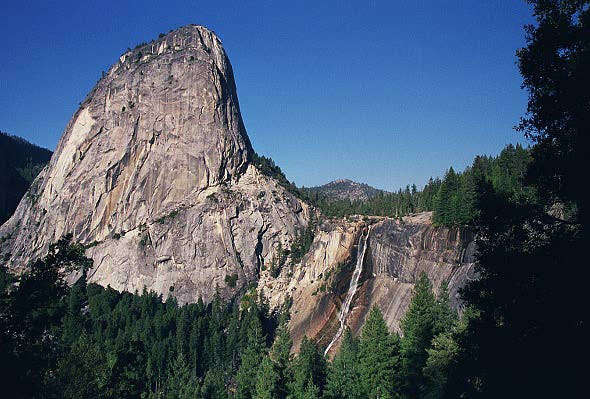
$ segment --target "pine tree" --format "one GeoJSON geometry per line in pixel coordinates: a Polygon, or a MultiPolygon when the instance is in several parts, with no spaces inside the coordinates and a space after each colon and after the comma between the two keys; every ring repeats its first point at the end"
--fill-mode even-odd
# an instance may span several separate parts
{"type": "Polygon", "coordinates": [[[310,382],[306,388],[304,393],[302,397],[302,399],[319,399],[320,397],[320,391],[318,387],[314,384],[310,382]]]}
{"type": "Polygon", "coordinates": [[[290,385],[290,396],[296,399],[300,399],[304,398],[308,395],[316,394],[316,389],[321,393],[325,384],[327,369],[326,361],[323,355],[319,350],[314,341],[304,337],[301,344],[299,354],[295,359],[293,363],[292,370],[293,379],[290,385]]]}
{"type": "Polygon", "coordinates": [[[224,381],[222,372],[219,370],[209,370],[206,374],[204,378],[203,383],[201,390],[201,395],[202,399],[227,399],[228,396],[225,381],[224,381]]]}
{"type": "Polygon", "coordinates": [[[171,364],[167,381],[166,394],[166,399],[196,399],[199,392],[199,388],[196,379],[192,373],[190,365],[185,360],[181,351],[179,351],[175,360],[171,364]]]}
{"type": "Polygon", "coordinates": [[[399,341],[396,335],[391,335],[384,320],[381,311],[375,307],[370,312],[362,331],[359,344],[358,365],[359,379],[362,396],[369,399],[388,398],[393,398],[396,393],[396,388],[394,385],[394,381],[399,359],[399,341]]]}
{"type": "MultiPolygon", "coordinates": [[[[473,308],[469,307],[464,310],[462,317],[458,318],[455,313],[450,317],[443,317],[437,316],[438,327],[434,328],[440,332],[433,338],[431,346],[427,351],[429,356],[423,369],[424,383],[422,391],[424,399],[454,398],[463,396],[464,376],[457,372],[461,369],[460,361],[463,355],[460,339],[469,323],[476,315],[473,308]]],[[[445,292],[441,290],[437,303],[437,307],[444,306],[445,300],[445,292]]]]}
{"type": "Polygon", "coordinates": [[[241,356],[241,363],[236,376],[237,387],[236,396],[237,399],[249,399],[253,397],[256,389],[256,379],[259,367],[265,355],[266,347],[266,339],[263,333],[260,323],[253,322],[248,332],[248,341],[241,356]]]}
{"type": "Polygon", "coordinates": [[[519,127],[526,137],[536,143],[532,150],[532,160],[524,177],[537,193],[537,201],[510,198],[484,186],[480,195],[481,215],[478,225],[478,269],[480,280],[469,283],[463,295],[467,303],[476,307],[479,317],[469,324],[463,342],[467,366],[464,381],[477,381],[477,386],[468,386],[466,390],[477,389],[477,397],[587,397],[585,366],[587,362],[587,314],[586,279],[579,277],[586,273],[588,238],[588,191],[584,184],[587,174],[590,122],[590,0],[562,0],[550,1],[530,0],[536,22],[525,27],[527,46],[517,51],[519,68],[529,95],[526,113],[519,127]],[[565,270],[574,277],[566,284],[555,284],[556,270],[565,270]]]}
{"type": "Polygon", "coordinates": [[[61,398],[75,398],[86,399],[102,398],[106,397],[106,386],[109,372],[106,358],[101,347],[91,342],[89,337],[85,335],[81,335],[66,355],[61,358],[56,369],[51,374],[51,378],[54,392],[61,398]]]}
{"type": "Polygon", "coordinates": [[[403,384],[403,388],[404,397],[411,398],[415,398],[419,396],[423,381],[422,371],[427,359],[427,349],[430,348],[431,342],[434,336],[436,318],[436,305],[430,282],[425,273],[422,273],[414,288],[414,294],[408,310],[401,324],[403,335],[401,342],[401,361],[400,380],[403,384]]]}
{"type": "Polygon", "coordinates": [[[434,307],[434,317],[433,334],[435,335],[448,332],[454,327],[458,317],[456,312],[451,308],[448,287],[448,285],[445,281],[441,286],[434,307]]]}
{"type": "Polygon", "coordinates": [[[255,390],[253,397],[255,399],[274,399],[279,398],[279,380],[280,378],[275,365],[269,356],[265,356],[260,366],[256,377],[255,390]]]}
{"type": "Polygon", "coordinates": [[[459,354],[460,348],[451,331],[447,331],[438,335],[433,339],[431,348],[427,349],[428,354],[426,362],[422,372],[424,377],[424,384],[422,388],[422,394],[425,399],[437,399],[446,397],[447,393],[447,382],[449,375],[455,367],[459,354]]]}
{"type": "Polygon", "coordinates": [[[333,399],[362,399],[359,383],[358,357],[359,355],[358,340],[352,336],[350,329],[346,329],[342,339],[342,343],[338,352],[335,356],[328,373],[325,397],[333,399]]]}
{"type": "Polygon", "coordinates": [[[278,327],[276,336],[270,352],[270,358],[274,363],[276,371],[278,375],[277,390],[277,398],[281,399],[286,397],[288,393],[288,388],[291,381],[291,376],[289,372],[289,368],[291,361],[291,353],[292,341],[287,326],[287,318],[278,327]]]}
{"type": "Polygon", "coordinates": [[[82,309],[86,304],[88,300],[86,289],[87,289],[86,278],[86,270],[82,270],[82,275],[71,288],[67,300],[67,309],[66,314],[62,322],[63,326],[62,341],[67,346],[71,346],[79,338],[83,331],[85,326],[85,321],[82,313],[82,309]]]}

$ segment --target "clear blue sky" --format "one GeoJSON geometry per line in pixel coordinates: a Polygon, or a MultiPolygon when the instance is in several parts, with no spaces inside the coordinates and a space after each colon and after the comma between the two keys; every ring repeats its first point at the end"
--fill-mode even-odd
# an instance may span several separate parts
{"type": "Polygon", "coordinates": [[[218,33],[233,64],[243,119],[256,152],[272,157],[297,185],[319,185],[338,178],[348,178],[391,191],[412,182],[421,187],[430,176],[442,175],[450,165],[461,171],[478,154],[497,154],[505,144],[524,140],[512,129],[526,109],[526,93],[520,89],[521,80],[515,61],[515,50],[524,45],[523,25],[532,22],[530,9],[523,0],[469,1],[370,1],[342,2],[320,1],[222,1],[101,1],[8,1],[3,2],[0,32],[4,44],[0,56],[0,128],[53,150],[67,122],[99,77],[128,48],[157,37],[159,33],[190,23],[204,25],[218,33]]]}

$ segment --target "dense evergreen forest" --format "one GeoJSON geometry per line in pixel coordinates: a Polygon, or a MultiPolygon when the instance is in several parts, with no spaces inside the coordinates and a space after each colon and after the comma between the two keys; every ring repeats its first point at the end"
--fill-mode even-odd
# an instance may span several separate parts
{"type": "Polygon", "coordinates": [[[0,131],[0,225],[6,221],[13,213],[24,194],[32,182],[41,170],[50,160],[52,152],[46,149],[34,145],[23,139],[0,131]]]}
{"type": "Polygon", "coordinates": [[[0,342],[3,389],[12,398],[318,398],[414,397],[417,393],[436,398],[446,383],[446,368],[456,345],[451,335],[463,329],[465,325],[450,308],[448,293],[444,288],[436,298],[425,274],[420,278],[409,310],[402,324],[403,337],[390,333],[378,308],[372,310],[359,338],[353,337],[349,331],[344,335],[342,347],[332,363],[328,362],[314,342],[304,337],[298,357],[291,355],[291,341],[287,327],[289,308],[271,314],[264,298],[249,290],[237,300],[227,303],[216,297],[208,306],[201,302],[179,306],[172,297],[165,301],[154,293],[120,293],[112,289],[86,283],[86,271],[92,262],[83,255],[83,247],[64,238],[52,246],[47,257],[34,263],[13,285],[11,276],[3,270],[0,276],[0,342]],[[64,277],[71,272],[81,273],[78,281],[70,287],[64,277]]]}
{"type": "MultiPolygon", "coordinates": [[[[439,224],[470,223],[476,231],[478,279],[469,282],[461,293],[465,308],[460,317],[450,310],[445,288],[436,297],[426,276],[420,277],[399,335],[389,332],[379,311],[373,308],[359,337],[346,333],[339,351],[330,363],[312,340],[304,339],[297,357],[290,354],[291,341],[286,327],[288,308],[271,315],[265,300],[249,290],[229,304],[217,298],[210,304],[179,305],[148,292],[130,294],[86,284],[85,270],[90,266],[81,247],[65,238],[52,246],[47,257],[32,264],[17,278],[0,269],[0,353],[2,388],[6,397],[25,398],[371,398],[579,398],[589,396],[586,384],[588,323],[585,273],[588,217],[588,191],[584,187],[590,116],[590,1],[531,1],[537,23],[526,28],[527,46],[517,52],[518,64],[529,97],[527,111],[517,129],[534,143],[530,150],[509,146],[496,158],[480,157],[462,174],[450,169],[442,180],[433,180],[421,192],[411,188],[395,194],[398,205],[387,205],[388,215],[433,208],[439,224]],[[80,277],[72,287],[66,284],[63,276],[76,270],[80,277]]],[[[281,170],[268,161],[261,160],[275,173],[281,170]]]]}

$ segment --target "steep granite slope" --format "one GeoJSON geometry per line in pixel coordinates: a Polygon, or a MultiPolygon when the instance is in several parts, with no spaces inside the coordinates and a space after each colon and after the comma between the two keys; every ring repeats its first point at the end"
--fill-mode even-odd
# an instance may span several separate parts
{"type": "MultiPolygon", "coordinates": [[[[363,251],[359,251],[359,244],[363,245],[365,236],[367,248],[361,261],[362,272],[344,323],[355,333],[359,332],[370,309],[375,305],[381,309],[388,325],[392,331],[399,331],[399,324],[406,312],[412,296],[414,284],[421,272],[425,272],[432,282],[436,293],[443,282],[448,283],[452,304],[456,309],[460,308],[457,291],[465,284],[466,280],[474,277],[474,238],[470,229],[436,227],[431,224],[431,212],[405,218],[401,221],[385,218],[362,218],[358,217],[322,224],[309,254],[297,265],[271,284],[261,278],[260,287],[271,299],[271,304],[280,303],[288,294],[293,300],[290,323],[296,351],[303,335],[315,338],[323,348],[327,347],[337,333],[340,325],[339,318],[342,306],[347,296],[353,272],[363,251]]],[[[338,347],[339,342],[335,342],[333,350],[338,347]]]]}
{"type": "Polygon", "coordinates": [[[218,38],[211,31],[199,26],[186,26],[126,53],[97,84],[70,121],[48,166],[40,173],[10,219],[0,227],[0,258],[13,270],[44,254],[50,244],[66,234],[85,245],[87,254],[95,261],[88,275],[90,281],[128,291],[153,290],[165,296],[174,295],[182,303],[195,301],[200,297],[209,302],[217,290],[225,299],[233,296],[247,286],[254,285],[268,297],[273,307],[278,307],[288,298],[292,298],[291,327],[296,349],[304,334],[316,338],[325,349],[333,341],[332,352],[338,347],[341,322],[358,333],[371,306],[380,306],[391,329],[396,330],[408,306],[414,282],[422,270],[428,274],[437,290],[447,280],[457,308],[456,291],[473,273],[473,238],[469,230],[433,227],[428,213],[399,220],[355,217],[339,220],[321,220],[310,250],[299,263],[291,266],[288,258],[277,276],[267,266],[284,255],[300,229],[308,225],[314,211],[283,188],[276,180],[263,174],[252,164],[253,152],[241,118],[231,66],[218,38]]]}
{"type": "Polygon", "coordinates": [[[274,180],[262,175],[249,163],[252,149],[241,118],[231,65],[216,35],[204,27],[191,25],[179,29],[122,55],[90,93],[67,126],[49,165],[38,177],[10,220],[0,228],[0,250],[9,267],[16,268],[43,254],[51,243],[68,233],[88,247],[87,254],[94,259],[94,268],[89,272],[90,280],[122,290],[152,289],[165,295],[172,293],[182,302],[195,301],[200,295],[208,301],[217,289],[228,298],[245,284],[257,281],[262,262],[269,258],[280,241],[285,248],[293,239],[295,230],[306,225],[308,220],[307,206],[282,189],[274,180]]]}

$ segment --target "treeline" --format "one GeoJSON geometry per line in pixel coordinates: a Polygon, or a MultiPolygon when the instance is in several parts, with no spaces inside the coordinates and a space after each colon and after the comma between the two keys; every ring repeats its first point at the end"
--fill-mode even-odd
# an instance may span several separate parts
{"type": "Polygon", "coordinates": [[[252,348],[264,349],[272,342],[277,325],[284,322],[280,314],[270,314],[267,304],[253,292],[246,293],[239,302],[224,303],[218,295],[208,306],[201,301],[180,307],[173,298],[163,301],[161,296],[145,291],[140,294],[120,293],[112,289],[86,283],[85,270],[92,262],[84,256],[82,247],[63,239],[51,247],[47,257],[34,263],[17,281],[2,268],[0,276],[0,357],[4,393],[11,398],[224,398],[239,390],[251,380],[244,362],[252,348]],[[64,279],[65,273],[80,270],[83,276],[69,288],[64,279]]]}
{"type": "Polygon", "coordinates": [[[0,131],[0,150],[1,158],[6,165],[9,165],[18,171],[19,175],[29,183],[31,183],[42,169],[50,160],[52,152],[46,149],[33,144],[22,138],[0,131]]]}
{"type": "Polygon", "coordinates": [[[531,159],[531,150],[518,145],[508,144],[497,157],[487,156],[477,156],[471,165],[462,172],[456,172],[451,166],[442,180],[430,178],[422,190],[418,190],[415,183],[393,193],[381,192],[366,200],[336,199],[317,190],[296,187],[294,183],[290,183],[278,165],[270,158],[254,153],[252,162],[264,174],[274,178],[288,191],[299,198],[319,208],[324,216],[332,218],[339,218],[352,215],[381,216],[396,218],[424,211],[433,211],[433,223],[440,226],[472,225],[478,216],[477,199],[477,189],[483,182],[487,182],[498,191],[509,197],[526,196],[530,199],[534,198],[534,188],[523,185],[524,177],[531,159]]]}
{"type": "Polygon", "coordinates": [[[249,161],[263,174],[273,178],[278,181],[279,184],[292,194],[301,199],[305,199],[304,193],[293,183],[288,180],[285,175],[280,168],[270,157],[262,156],[258,155],[256,152],[252,151],[252,159],[249,161]]]}
{"type": "Polygon", "coordinates": [[[412,213],[431,210],[431,204],[432,198],[428,198],[428,194],[436,192],[434,187],[441,182],[432,180],[422,192],[417,189],[416,185],[408,186],[403,190],[401,189],[395,193],[391,193],[381,192],[366,200],[334,199],[329,196],[317,191],[304,190],[307,200],[319,208],[326,217],[342,217],[352,215],[364,215],[377,216],[400,217],[412,213]]]}
{"type": "Polygon", "coordinates": [[[470,167],[466,168],[464,172],[460,173],[455,172],[452,167],[447,171],[442,182],[438,183],[438,189],[432,201],[433,223],[440,225],[460,225],[473,224],[477,218],[478,212],[477,200],[478,188],[485,182],[489,183],[494,189],[508,197],[514,197],[525,195],[532,198],[534,194],[533,188],[524,186],[524,177],[531,159],[530,150],[523,148],[519,143],[515,146],[508,144],[497,157],[477,156],[470,167]]]}
{"type": "Polygon", "coordinates": [[[373,308],[359,339],[347,332],[333,363],[328,362],[313,340],[303,339],[298,357],[291,354],[292,344],[287,327],[288,309],[272,314],[265,300],[254,291],[246,292],[241,299],[224,303],[218,295],[208,306],[202,302],[179,306],[173,298],[163,301],[161,296],[145,291],[140,294],[123,293],[86,282],[86,270],[92,262],[83,255],[83,248],[63,239],[51,246],[48,256],[34,264],[17,279],[2,269],[0,275],[0,357],[3,392],[12,398],[166,398],[265,399],[416,397],[417,393],[434,397],[446,386],[446,372],[453,349],[449,336],[461,326],[456,314],[450,309],[447,291],[443,289],[437,299],[425,274],[420,278],[409,310],[402,324],[403,338],[389,332],[380,312],[373,308]],[[77,271],[82,275],[70,288],[64,280],[64,275],[77,271]]]}
{"type": "Polygon", "coordinates": [[[14,213],[15,209],[32,182],[50,159],[53,152],[37,146],[19,137],[8,134],[0,131],[0,225],[4,223],[14,213]]]}
{"type": "Polygon", "coordinates": [[[448,371],[454,366],[457,343],[454,337],[462,331],[465,324],[450,307],[448,293],[443,285],[437,298],[433,293],[431,285],[426,275],[422,274],[415,286],[414,293],[409,309],[401,323],[402,336],[389,332],[381,313],[376,307],[372,309],[358,338],[353,336],[349,330],[345,332],[340,349],[329,366],[323,397],[336,399],[353,398],[442,398],[450,389],[451,383],[448,378],[448,371]]]}
{"type": "Polygon", "coordinates": [[[305,199],[319,208],[326,217],[341,217],[353,215],[400,217],[419,212],[433,211],[433,222],[438,225],[448,226],[473,224],[478,213],[476,200],[478,184],[484,181],[489,182],[493,187],[509,196],[527,195],[532,196],[533,190],[524,186],[522,182],[531,158],[530,151],[519,145],[508,144],[497,157],[477,156],[470,167],[459,173],[450,167],[443,178],[430,179],[420,192],[415,184],[409,185],[395,193],[382,192],[366,200],[352,201],[348,199],[335,200],[329,196],[317,191],[302,189],[305,199]]]}

